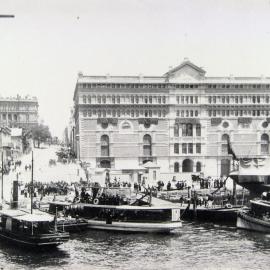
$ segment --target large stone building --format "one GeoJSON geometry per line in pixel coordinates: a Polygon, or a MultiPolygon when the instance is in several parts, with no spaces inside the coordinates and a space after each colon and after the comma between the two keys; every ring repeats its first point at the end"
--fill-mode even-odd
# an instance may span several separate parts
{"type": "Polygon", "coordinates": [[[227,152],[230,144],[237,155],[242,157],[251,156],[262,156],[269,155],[270,113],[270,78],[262,77],[208,77],[203,69],[193,64],[189,60],[185,60],[182,64],[170,70],[162,76],[87,76],[79,74],[74,95],[75,108],[74,113],[75,126],[73,136],[76,140],[75,146],[78,158],[90,164],[91,167],[108,167],[112,170],[133,171],[139,170],[145,163],[150,164],[153,179],[174,177],[179,178],[198,172],[215,177],[228,174],[232,163],[232,156],[227,152]]]}
{"type": "Polygon", "coordinates": [[[38,101],[36,97],[31,98],[27,96],[26,97],[22,97],[18,95],[17,97],[5,98],[0,97],[0,126],[14,127],[21,128],[29,128],[38,123],[38,101]]]}

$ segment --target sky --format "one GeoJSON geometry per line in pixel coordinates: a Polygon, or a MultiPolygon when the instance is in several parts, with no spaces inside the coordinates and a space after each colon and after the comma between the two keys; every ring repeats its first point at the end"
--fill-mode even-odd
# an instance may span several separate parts
{"type": "Polygon", "coordinates": [[[171,67],[177,66],[186,57],[195,64],[205,69],[208,76],[262,76],[270,76],[270,0],[265,0],[0,0],[0,14],[15,14],[15,19],[0,19],[0,95],[6,97],[21,95],[37,96],[39,103],[39,116],[50,128],[52,134],[61,137],[64,129],[68,124],[78,72],[88,75],[163,75],[171,67]]]}

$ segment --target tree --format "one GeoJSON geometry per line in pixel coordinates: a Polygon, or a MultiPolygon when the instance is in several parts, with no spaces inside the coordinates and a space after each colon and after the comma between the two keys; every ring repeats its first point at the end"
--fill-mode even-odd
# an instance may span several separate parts
{"type": "Polygon", "coordinates": [[[51,138],[51,134],[48,126],[47,126],[43,124],[39,124],[31,128],[32,136],[32,137],[34,141],[34,147],[36,147],[36,142],[39,149],[41,141],[42,142],[46,142],[48,138],[49,139],[51,138]]]}
{"type": "Polygon", "coordinates": [[[29,130],[23,129],[22,132],[22,139],[23,153],[28,152],[30,149],[30,145],[29,141],[32,137],[32,133],[31,130],[29,130]]]}

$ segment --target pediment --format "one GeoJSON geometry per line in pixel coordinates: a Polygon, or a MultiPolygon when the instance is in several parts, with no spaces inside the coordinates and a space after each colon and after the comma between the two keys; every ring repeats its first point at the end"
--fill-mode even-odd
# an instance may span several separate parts
{"type": "Polygon", "coordinates": [[[195,65],[189,61],[184,61],[183,63],[167,72],[165,75],[168,78],[169,82],[176,82],[174,83],[181,82],[185,82],[196,81],[204,79],[205,74],[206,72],[201,68],[195,65]]]}

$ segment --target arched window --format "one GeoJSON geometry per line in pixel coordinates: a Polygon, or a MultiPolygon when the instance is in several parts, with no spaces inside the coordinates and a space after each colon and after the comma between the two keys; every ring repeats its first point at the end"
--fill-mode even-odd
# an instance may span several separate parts
{"type": "Polygon", "coordinates": [[[199,136],[197,137],[201,136],[201,125],[200,124],[196,124],[196,136],[199,136]]]}
{"type": "Polygon", "coordinates": [[[105,156],[108,157],[110,153],[109,144],[109,139],[108,135],[102,135],[101,138],[101,156],[105,156]]]}
{"type": "Polygon", "coordinates": [[[185,159],[182,164],[182,172],[193,172],[193,161],[189,159],[185,159]]]}
{"type": "Polygon", "coordinates": [[[180,125],[176,124],[174,126],[174,137],[179,137],[179,126],[180,125]]]}
{"type": "Polygon", "coordinates": [[[261,139],[261,154],[269,154],[269,136],[266,134],[262,134],[261,139]]]}
{"type": "Polygon", "coordinates": [[[198,162],[196,164],[196,172],[201,172],[201,164],[202,163],[198,162]]]}
{"type": "Polygon", "coordinates": [[[229,144],[230,139],[228,134],[223,134],[221,140],[222,141],[221,144],[221,150],[222,154],[226,155],[228,154],[228,150],[229,144]]]}
{"type": "Polygon", "coordinates": [[[143,155],[146,156],[152,156],[152,140],[150,135],[146,134],[145,136],[144,134],[143,141],[143,155]]]}
{"type": "Polygon", "coordinates": [[[174,164],[174,172],[177,173],[179,172],[179,164],[180,163],[176,162],[174,164]]]}

